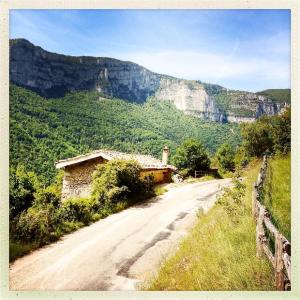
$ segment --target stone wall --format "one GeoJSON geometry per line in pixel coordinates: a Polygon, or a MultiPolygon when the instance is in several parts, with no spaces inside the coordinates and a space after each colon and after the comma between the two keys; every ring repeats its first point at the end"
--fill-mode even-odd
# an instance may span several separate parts
{"type": "Polygon", "coordinates": [[[99,157],[98,158],[92,159],[75,165],[67,166],[64,171],[65,171],[63,180],[62,199],[63,200],[74,197],[86,197],[90,196],[92,187],[92,175],[97,165],[107,162],[103,158],[99,157]]]}

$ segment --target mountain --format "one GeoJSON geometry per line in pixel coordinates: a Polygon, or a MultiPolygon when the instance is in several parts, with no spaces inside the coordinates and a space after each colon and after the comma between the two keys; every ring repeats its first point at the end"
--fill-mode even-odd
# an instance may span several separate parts
{"type": "Polygon", "coordinates": [[[222,143],[227,142],[234,146],[240,144],[241,138],[238,124],[223,124],[216,122],[204,120],[188,115],[177,109],[172,102],[164,101],[157,101],[153,98],[142,104],[132,103],[114,98],[110,99],[99,97],[98,91],[83,91],[67,93],[64,97],[53,99],[47,99],[30,90],[10,84],[10,167],[14,168],[19,164],[23,164],[26,169],[37,173],[41,182],[48,184],[52,181],[57,171],[54,166],[55,161],[85,153],[96,149],[105,148],[134,153],[150,154],[160,159],[163,146],[168,145],[171,152],[171,158],[180,144],[185,140],[191,138],[201,140],[210,153],[214,153],[222,143]]]}
{"type": "Polygon", "coordinates": [[[24,39],[12,39],[10,43],[10,81],[16,85],[30,89],[47,98],[55,98],[64,96],[69,91],[97,91],[100,96],[122,99],[126,101],[141,104],[145,103],[150,96],[159,101],[172,101],[176,108],[186,113],[202,119],[207,119],[220,122],[232,122],[251,121],[264,114],[273,115],[277,113],[284,107],[285,103],[267,95],[240,91],[229,90],[220,86],[197,81],[181,79],[165,75],[155,73],[141,66],[131,62],[117,60],[112,58],[82,56],[78,57],[63,55],[49,52],[35,45],[24,39]]]}

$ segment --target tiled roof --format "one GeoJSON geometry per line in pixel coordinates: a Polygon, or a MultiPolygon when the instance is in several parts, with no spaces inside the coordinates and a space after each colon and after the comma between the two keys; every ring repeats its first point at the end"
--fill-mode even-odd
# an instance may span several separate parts
{"type": "Polygon", "coordinates": [[[143,169],[162,169],[167,168],[175,170],[176,168],[171,165],[165,165],[159,160],[149,155],[136,154],[132,154],[126,153],[110,150],[100,149],[101,150],[96,150],[88,154],[62,160],[56,162],[56,168],[58,169],[63,168],[67,166],[76,164],[92,159],[99,157],[102,157],[107,160],[118,159],[131,160],[135,160],[140,164],[143,169]]]}

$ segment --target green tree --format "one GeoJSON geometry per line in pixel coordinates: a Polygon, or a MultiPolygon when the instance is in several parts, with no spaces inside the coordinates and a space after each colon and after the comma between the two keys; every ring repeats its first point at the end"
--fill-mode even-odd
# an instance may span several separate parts
{"type": "Polygon", "coordinates": [[[206,150],[201,142],[193,139],[184,141],[181,146],[177,148],[176,152],[173,158],[173,162],[178,169],[185,170],[186,175],[193,175],[195,170],[205,170],[209,169],[210,164],[210,160],[208,154],[206,150]]]}
{"type": "Polygon", "coordinates": [[[239,169],[246,166],[247,165],[249,161],[249,157],[247,155],[245,148],[242,146],[241,146],[237,148],[234,159],[235,168],[238,169],[239,169]]]}
{"type": "Polygon", "coordinates": [[[220,146],[216,153],[216,157],[218,162],[219,167],[224,171],[233,171],[234,169],[234,158],[235,154],[234,150],[230,144],[226,143],[225,143],[220,146]]]}
{"type": "Polygon", "coordinates": [[[252,123],[245,123],[241,124],[241,133],[244,140],[244,146],[249,156],[254,156],[258,157],[263,155],[266,152],[271,152],[273,149],[273,145],[274,143],[272,135],[273,133],[273,129],[271,123],[272,117],[267,117],[265,116],[252,123]]]}
{"type": "Polygon", "coordinates": [[[34,193],[39,189],[39,183],[37,177],[34,172],[27,172],[23,165],[18,165],[16,169],[11,169],[10,171],[11,175],[9,185],[9,196],[10,212],[10,216],[13,218],[22,212],[28,209],[32,204],[34,200],[34,193]]]}
{"type": "Polygon", "coordinates": [[[290,151],[291,147],[291,110],[289,106],[282,114],[275,117],[274,116],[273,128],[273,132],[274,150],[278,152],[284,153],[288,153],[290,151]]]}

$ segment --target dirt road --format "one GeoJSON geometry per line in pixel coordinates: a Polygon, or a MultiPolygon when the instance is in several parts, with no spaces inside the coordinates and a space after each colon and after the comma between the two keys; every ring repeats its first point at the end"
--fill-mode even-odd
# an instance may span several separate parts
{"type": "Polygon", "coordinates": [[[230,184],[230,179],[225,179],[199,183],[193,183],[172,189],[163,195],[149,202],[132,207],[119,213],[110,216],[63,238],[57,242],[34,252],[14,262],[10,267],[10,290],[134,290],[140,282],[152,276],[169,254],[173,252],[182,238],[195,221],[197,213],[201,207],[205,212],[215,203],[216,195],[221,188],[230,184]]]}

